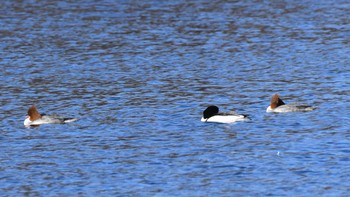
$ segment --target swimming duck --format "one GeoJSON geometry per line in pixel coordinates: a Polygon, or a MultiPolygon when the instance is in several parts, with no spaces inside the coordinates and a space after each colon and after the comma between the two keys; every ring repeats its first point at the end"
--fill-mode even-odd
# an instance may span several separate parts
{"type": "Polygon", "coordinates": [[[28,113],[25,120],[24,121],[24,125],[27,126],[37,126],[43,124],[61,124],[75,121],[78,119],[72,118],[66,118],[55,115],[50,115],[40,114],[34,105],[33,105],[28,109],[28,113]]]}
{"type": "Polygon", "coordinates": [[[290,112],[307,112],[315,109],[317,108],[309,105],[299,104],[285,104],[279,96],[278,94],[274,94],[271,99],[271,101],[270,106],[267,107],[266,112],[275,112],[279,113],[290,112]]]}
{"type": "Polygon", "coordinates": [[[207,122],[226,123],[233,123],[239,121],[245,121],[250,119],[246,116],[248,115],[241,115],[234,112],[223,113],[219,113],[219,108],[216,106],[209,106],[208,108],[203,111],[203,116],[201,119],[202,122],[207,122]]]}

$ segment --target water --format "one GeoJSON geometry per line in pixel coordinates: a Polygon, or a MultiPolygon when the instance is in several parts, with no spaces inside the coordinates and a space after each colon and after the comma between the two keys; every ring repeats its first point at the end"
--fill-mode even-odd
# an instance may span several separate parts
{"type": "Polygon", "coordinates": [[[109,1],[28,1],[0,1],[0,37],[1,95],[0,192],[2,196],[214,196],[344,196],[350,193],[350,134],[349,125],[350,31],[349,19],[350,3],[343,1],[293,2],[243,1],[109,1]],[[27,110],[34,103],[41,112],[80,118],[78,122],[62,125],[45,125],[31,129],[24,128],[23,121],[27,110]],[[207,124],[200,122],[202,111],[210,104],[218,105],[223,111],[235,110],[239,113],[249,114],[253,121],[234,124],[207,124]],[[265,113],[271,96],[278,92],[286,103],[299,102],[319,106],[318,110],[308,113],[270,114],[265,113]]]}

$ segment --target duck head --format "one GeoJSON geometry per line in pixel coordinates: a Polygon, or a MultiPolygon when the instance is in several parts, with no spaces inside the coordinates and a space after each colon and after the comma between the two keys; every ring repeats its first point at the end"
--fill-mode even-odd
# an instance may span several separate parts
{"type": "Polygon", "coordinates": [[[270,105],[271,109],[274,109],[282,105],[286,105],[285,104],[280,98],[278,94],[274,94],[271,99],[271,101],[270,105]]]}

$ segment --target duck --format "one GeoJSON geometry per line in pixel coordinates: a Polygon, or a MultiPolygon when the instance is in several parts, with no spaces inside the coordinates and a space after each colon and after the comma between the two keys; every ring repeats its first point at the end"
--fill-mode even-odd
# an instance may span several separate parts
{"type": "Polygon", "coordinates": [[[24,125],[27,126],[37,126],[43,124],[60,124],[72,122],[78,120],[75,118],[65,118],[60,116],[54,115],[50,115],[40,114],[36,108],[35,105],[32,105],[28,110],[28,112],[25,120],[24,121],[24,125]]]}
{"type": "Polygon", "coordinates": [[[201,122],[205,122],[224,123],[233,123],[239,121],[245,121],[249,120],[248,116],[246,115],[237,114],[236,112],[220,113],[219,112],[219,108],[216,106],[213,105],[208,107],[203,111],[203,117],[201,118],[201,122]]]}
{"type": "Polygon", "coordinates": [[[278,94],[274,94],[271,99],[270,106],[267,107],[266,112],[274,112],[278,113],[293,112],[307,112],[315,110],[317,107],[312,106],[303,104],[285,104],[278,94]]]}

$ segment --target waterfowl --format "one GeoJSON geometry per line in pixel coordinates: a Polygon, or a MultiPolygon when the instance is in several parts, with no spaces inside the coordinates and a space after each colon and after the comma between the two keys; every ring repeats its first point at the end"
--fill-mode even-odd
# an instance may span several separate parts
{"type": "Polygon", "coordinates": [[[290,112],[307,112],[315,109],[317,108],[309,105],[301,104],[285,104],[279,96],[278,94],[274,94],[271,99],[270,106],[267,107],[266,112],[275,112],[279,113],[290,112]]]}
{"type": "Polygon", "coordinates": [[[216,106],[209,106],[203,111],[203,115],[201,119],[202,122],[206,122],[225,123],[233,123],[239,121],[245,121],[250,119],[246,116],[248,115],[241,115],[234,112],[223,113],[219,113],[219,108],[216,106]]]}
{"type": "Polygon", "coordinates": [[[60,116],[54,115],[50,115],[40,114],[34,105],[32,105],[28,110],[28,112],[25,120],[24,121],[24,125],[27,126],[35,126],[43,124],[61,124],[75,121],[78,119],[74,118],[65,118],[60,116]]]}

